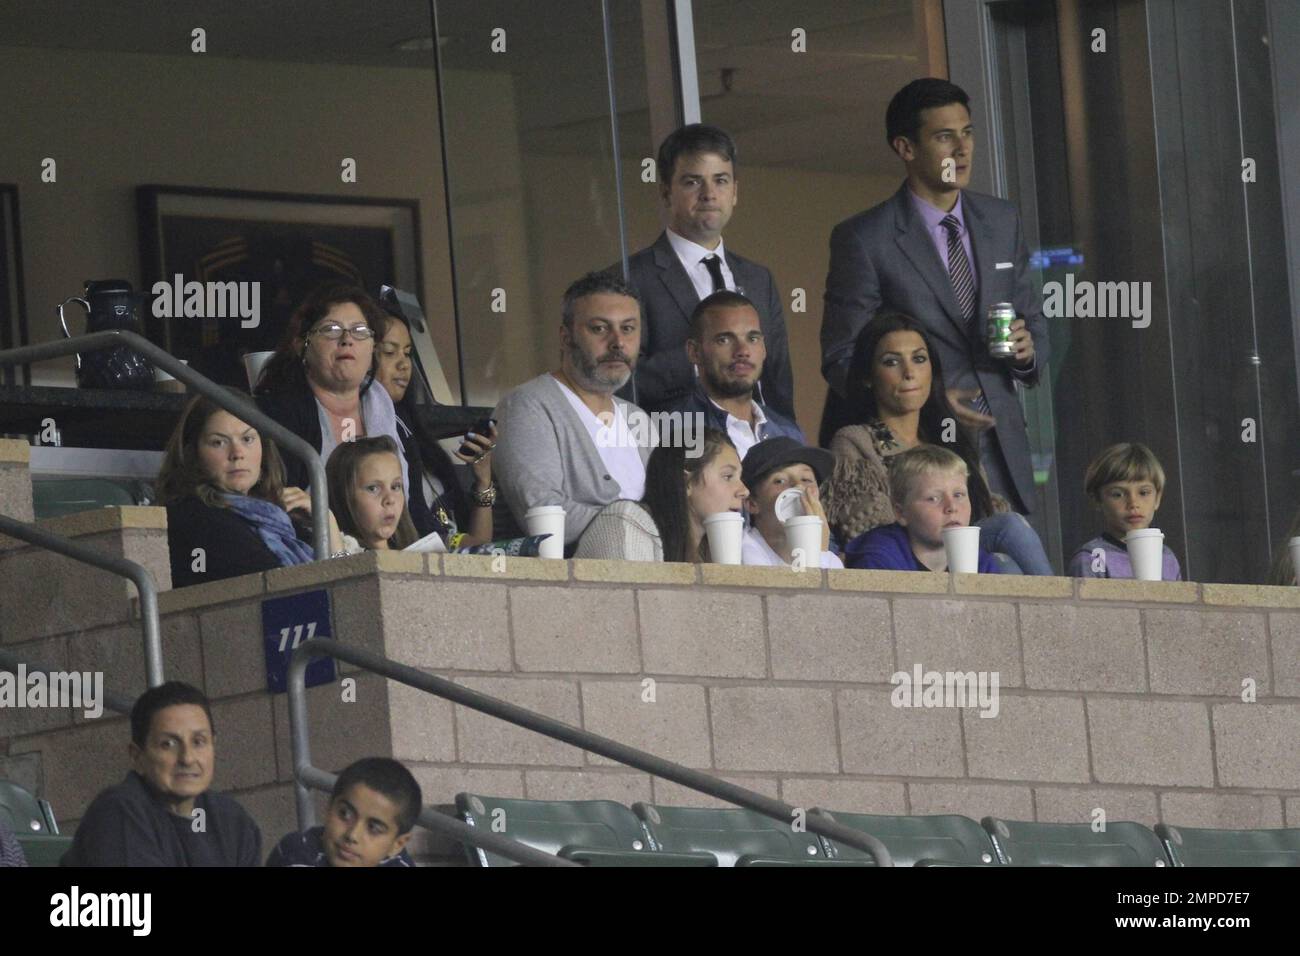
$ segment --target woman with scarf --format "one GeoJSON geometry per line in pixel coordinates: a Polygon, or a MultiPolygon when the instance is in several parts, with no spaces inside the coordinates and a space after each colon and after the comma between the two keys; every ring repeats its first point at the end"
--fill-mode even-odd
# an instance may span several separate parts
{"type": "MultiPolygon", "coordinates": [[[[300,487],[285,487],[282,460],[273,442],[262,437],[259,431],[200,395],[188,404],[168,443],[157,485],[159,503],[167,506],[169,546],[173,589],[308,562],[314,559],[310,538],[310,495],[300,487]]],[[[332,513],[329,517],[331,555],[360,550],[354,542],[345,542],[332,513]]]]}

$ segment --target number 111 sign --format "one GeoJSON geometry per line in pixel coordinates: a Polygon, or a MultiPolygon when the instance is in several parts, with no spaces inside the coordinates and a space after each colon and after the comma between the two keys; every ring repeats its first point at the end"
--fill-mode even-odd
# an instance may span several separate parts
{"type": "MultiPolygon", "coordinates": [[[[268,691],[275,693],[286,693],[289,663],[294,650],[305,641],[320,637],[327,638],[332,637],[328,594],[324,589],[262,601],[263,638],[265,651],[268,691]]],[[[305,684],[310,687],[333,682],[337,678],[334,658],[314,658],[306,667],[305,684]]]]}

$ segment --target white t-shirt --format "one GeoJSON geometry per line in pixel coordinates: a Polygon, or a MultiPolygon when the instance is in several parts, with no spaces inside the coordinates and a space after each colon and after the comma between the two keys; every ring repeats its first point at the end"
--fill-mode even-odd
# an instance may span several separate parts
{"type": "Polygon", "coordinates": [[[586,427],[602,461],[611,476],[620,486],[620,498],[638,501],[644,496],[646,472],[639,448],[629,427],[624,406],[615,401],[615,420],[608,426],[589,408],[575,392],[558,379],[554,379],[586,427]]]}
{"type": "MultiPolygon", "coordinates": [[[[742,538],[742,565],[789,567],[770,546],[756,527],[749,527],[742,538]]],[[[839,557],[828,551],[821,551],[819,567],[826,569],[843,569],[844,565],[839,557]]]]}

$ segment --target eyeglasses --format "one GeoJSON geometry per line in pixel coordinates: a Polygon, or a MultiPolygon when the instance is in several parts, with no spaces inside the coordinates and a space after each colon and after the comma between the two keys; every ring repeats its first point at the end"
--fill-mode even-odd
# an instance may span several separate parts
{"type": "Polygon", "coordinates": [[[332,341],[339,340],[346,331],[355,341],[365,341],[371,339],[375,334],[373,329],[366,325],[359,325],[348,328],[336,323],[327,323],[312,330],[308,335],[318,335],[323,338],[332,341]]]}

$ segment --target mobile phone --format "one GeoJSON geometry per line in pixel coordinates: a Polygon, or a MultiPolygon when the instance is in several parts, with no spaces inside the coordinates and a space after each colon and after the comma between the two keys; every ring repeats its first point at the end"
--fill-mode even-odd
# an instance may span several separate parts
{"type": "MultiPolygon", "coordinates": [[[[470,431],[479,436],[487,437],[490,430],[497,423],[494,418],[486,417],[474,423],[470,431]]],[[[468,456],[472,454],[474,450],[469,444],[463,442],[458,451],[459,454],[468,456]]]]}

